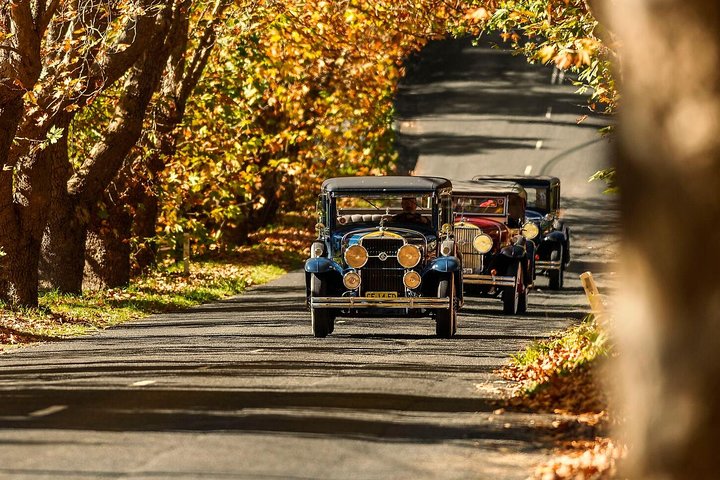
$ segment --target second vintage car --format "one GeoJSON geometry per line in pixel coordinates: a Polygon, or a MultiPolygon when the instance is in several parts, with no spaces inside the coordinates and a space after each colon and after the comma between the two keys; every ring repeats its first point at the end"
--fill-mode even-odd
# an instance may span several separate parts
{"type": "Polygon", "coordinates": [[[463,262],[463,280],[467,294],[501,298],[505,314],[524,313],[527,309],[527,297],[534,280],[534,243],[528,239],[537,236],[537,228],[535,224],[526,220],[526,194],[523,188],[515,182],[495,181],[480,182],[468,181],[453,181],[453,194],[455,213],[455,237],[463,262]]]}
{"type": "Polygon", "coordinates": [[[538,272],[548,277],[550,290],[558,290],[563,287],[565,270],[570,262],[570,229],[560,216],[560,192],[561,182],[557,177],[549,176],[496,176],[477,176],[473,179],[480,182],[489,181],[510,181],[520,184],[525,190],[527,194],[527,217],[538,226],[538,236],[532,240],[537,244],[536,259],[536,267],[538,272]]]}
{"type": "Polygon", "coordinates": [[[307,302],[311,312],[313,334],[317,337],[324,337],[333,332],[336,317],[380,316],[384,317],[425,316],[435,318],[437,337],[451,337],[457,331],[457,311],[463,302],[461,266],[452,235],[453,225],[451,182],[444,178],[401,176],[334,177],[323,182],[318,204],[318,237],[311,247],[311,257],[305,262],[307,302]]]}

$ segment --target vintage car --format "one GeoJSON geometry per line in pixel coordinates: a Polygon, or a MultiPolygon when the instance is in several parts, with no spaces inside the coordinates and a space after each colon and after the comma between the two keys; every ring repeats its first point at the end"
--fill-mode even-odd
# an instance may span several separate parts
{"type": "Polygon", "coordinates": [[[462,283],[461,266],[453,240],[451,184],[447,179],[433,177],[391,176],[331,178],[323,182],[318,205],[318,237],[311,246],[311,257],[305,262],[307,302],[311,311],[313,335],[322,338],[333,332],[335,317],[400,316],[426,316],[435,318],[437,336],[446,338],[456,334],[457,312],[462,303],[462,283]]]}
{"type": "Polygon", "coordinates": [[[564,281],[564,272],[570,261],[570,230],[560,218],[560,181],[557,177],[547,176],[476,176],[473,180],[480,181],[497,180],[512,181],[518,183],[527,191],[527,217],[537,225],[539,230],[537,238],[533,239],[537,245],[536,258],[536,267],[540,273],[546,275],[549,280],[549,289],[558,290],[562,288],[564,281]]]}
{"type": "Polygon", "coordinates": [[[468,181],[453,181],[453,198],[455,214],[455,236],[457,247],[462,257],[463,267],[463,280],[466,294],[502,298],[504,314],[524,313],[527,309],[527,297],[534,280],[534,243],[529,239],[537,236],[537,225],[526,220],[526,194],[523,188],[515,182],[495,181],[480,182],[468,181]]]}

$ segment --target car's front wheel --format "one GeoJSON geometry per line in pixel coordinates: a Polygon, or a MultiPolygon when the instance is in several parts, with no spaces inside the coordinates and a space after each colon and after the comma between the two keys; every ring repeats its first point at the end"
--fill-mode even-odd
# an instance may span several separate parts
{"type": "Polygon", "coordinates": [[[563,249],[561,245],[559,248],[551,252],[550,258],[551,262],[559,262],[560,266],[557,270],[553,269],[548,272],[549,282],[549,288],[552,290],[559,290],[563,287],[564,279],[563,249]]]}
{"type": "Polygon", "coordinates": [[[454,276],[450,275],[449,277],[440,281],[438,285],[438,298],[442,298],[449,297],[450,301],[450,306],[446,309],[436,309],[436,336],[443,338],[451,338],[456,332],[457,315],[455,297],[456,297],[454,276]]]}
{"type": "Polygon", "coordinates": [[[522,263],[518,261],[518,263],[507,268],[507,276],[515,276],[515,285],[506,287],[502,290],[503,312],[506,314],[514,315],[518,313],[521,313],[520,308],[526,309],[526,301],[527,289],[523,282],[522,263]]]}
{"type": "MultiPolygon", "coordinates": [[[[313,334],[316,337],[321,338],[325,337],[334,330],[334,316],[331,309],[321,308],[311,308],[311,322],[313,334]]],[[[327,282],[323,279],[316,275],[312,275],[310,282],[311,296],[314,298],[327,296],[327,282]]]]}

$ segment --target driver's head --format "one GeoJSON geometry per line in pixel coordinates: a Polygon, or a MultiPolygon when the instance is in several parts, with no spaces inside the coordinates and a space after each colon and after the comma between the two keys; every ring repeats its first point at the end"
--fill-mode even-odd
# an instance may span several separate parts
{"type": "Polygon", "coordinates": [[[417,202],[415,198],[413,197],[405,197],[403,198],[402,199],[401,204],[403,211],[408,212],[415,212],[415,211],[417,207],[417,202]]]}

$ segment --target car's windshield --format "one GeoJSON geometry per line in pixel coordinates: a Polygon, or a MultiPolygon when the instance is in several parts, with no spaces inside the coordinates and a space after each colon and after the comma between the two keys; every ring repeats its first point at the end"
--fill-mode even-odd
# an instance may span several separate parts
{"type": "Polygon", "coordinates": [[[548,192],[546,188],[540,187],[534,187],[526,186],[525,188],[527,195],[527,207],[528,209],[544,211],[548,210],[548,192]]]}
{"type": "Polygon", "coordinates": [[[506,207],[506,202],[504,197],[494,196],[469,196],[467,197],[459,197],[455,199],[454,209],[457,214],[485,215],[492,216],[501,216],[505,215],[506,207]]]}
{"type": "Polygon", "coordinates": [[[396,222],[432,224],[433,206],[433,194],[406,194],[350,195],[336,194],[335,199],[337,220],[339,224],[362,223],[380,224],[381,220],[385,222],[396,222]]]}

